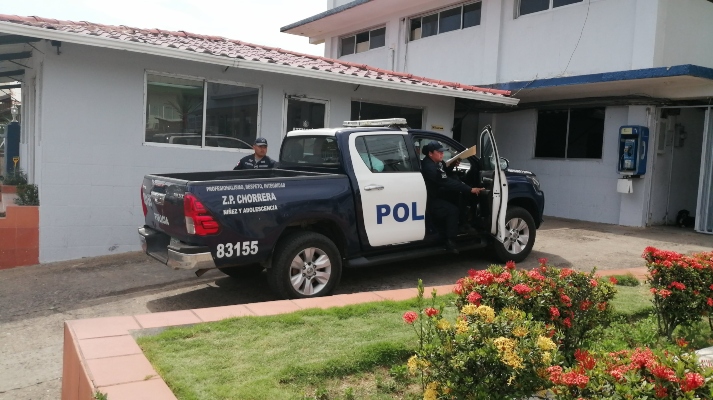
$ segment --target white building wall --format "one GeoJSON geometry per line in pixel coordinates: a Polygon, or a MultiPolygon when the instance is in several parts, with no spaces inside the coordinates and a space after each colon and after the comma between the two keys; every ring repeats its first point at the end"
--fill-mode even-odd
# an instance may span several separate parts
{"type": "Polygon", "coordinates": [[[665,35],[663,39],[663,53],[661,66],[667,66],[685,64],[690,64],[713,67],[713,15],[713,3],[707,1],[691,0],[661,0],[664,5],[661,10],[665,15],[665,24],[659,28],[665,30],[665,35]]]}
{"type": "MultiPolygon", "coordinates": [[[[622,196],[628,196],[617,193],[617,180],[619,176],[616,172],[618,131],[619,127],[628,124],[628,107],[607,107],[606,112],[604,132],[603,155],[602,160],[563,160],[534,158],[534,153],[537,123],[537,110],[527,110],[503,114],[496,114],[493,119],[493,127],[501,156],[509,159],[511,168],[534,171],[540,181],[546,197],[545,215],[550,216],[608,223],[620,223],[620,204],[622,196]]],[[[481,120],[489,118],[487,114],[481,114],[481,120]]]]}
{"type": "MultiPolygon", "coordinates": [[[[707,39],[713,36],[713,4],[700,0],[591,0],[514,18],[517,0],[483,0],[481,25],[474,27],[408,42],[404,39],[409,17],[429,10],[409,8],[405,1],[401,14],[378,17],[387,20],[387,48],[393,47],[397,57],[392,69],[424,76],[476,85],[549,78],[687,64],[713,67],[713,41],[707,39]],[[398,30],[401,18],[406,18],[404,26],[398,30]]],[[[366,52],[343,57],[345,60],[388,68],[391,64],[389,52],[375,53],[366,52]]],[[[339,58],[335,45],[325,47],[326,57],[339,58]]],[[[362,24],[364,29],[371,27],[376,22],[372,16],[364,16],[362,24]]],[[[334,32],[338,37],[349,32],[334,32]]],[[[337,6],[349,1],[337,1],[337,6]]],[[[357,23],[349,29],[359,29],[357,23]]]]}
{"type": "Polygon", "coordinates": [[[136,228],[144,223],[139,191],[144,174],[232,169],[237,160],[249,153],[232,150],[202,149],[144,144],[144,72],[148,70],[258,85],[262,87],[260,134],[270,142],[269,156],[277,158],[282,135],[284,95],[298,95],[329,100],[329,126],[337,126],[350,117],[351,100],[377,101],[414,107],[425,107],[425,126],[441,125],[450,133],[454,105],[452,98],[386,90],[299,77],[230,68],[224,72],[225,67],[63,43],[61,55],[57,55],[53,48],[46,48],[41,75],[41,93],[36,111],[38,122],[32,135],[36,141],[35,151],[37,169],[35,179],[40,188],[40,262],[47,262],[136,250],[139,246],[136,228]]]}

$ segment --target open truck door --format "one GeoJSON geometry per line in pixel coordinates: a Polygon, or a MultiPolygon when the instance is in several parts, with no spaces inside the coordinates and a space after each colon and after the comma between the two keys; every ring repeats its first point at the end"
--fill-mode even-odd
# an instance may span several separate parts
{"type": "Polygon", "coordinates": [[[490,193],[490,232],[501,244],[505,238],[505,220],[507,208],[508,196],[508,189],[506,177],[500,165],[500,159],[492,132],[492,128],[487,124],[480,135],[480,148],[481,180],[486,188],[490,193]]]}

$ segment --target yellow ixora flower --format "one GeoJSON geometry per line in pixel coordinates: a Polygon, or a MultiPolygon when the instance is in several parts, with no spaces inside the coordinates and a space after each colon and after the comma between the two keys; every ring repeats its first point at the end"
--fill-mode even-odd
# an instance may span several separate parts
{"type": "Polygon", "coordinates": [[[495,313],[494,311],[491,307],[487,306],[479,306],[476,311],[475,313],[478,317],[486,322],[491,323],[494,321],[495,317],[495,313]]]}
{"type": "Polygon", "coordinates": [[[514,329],[513,328],[512,334],[517,337],[521,338],[526,336],[529,332],[529,331],[526,327],[522,326],[519,326],[514,329]]]}
{"type": "Polygon", "coordinates": [[[537,345],[540,349],[544,351],[548,351],[555,350],[557,347],[555,343],[550,339],[544,336],[538,336],[537,341],[537,345]]]}
{"type": "Polygon", "coordinates": [[[419,361],[418,356],[414,355],[408,359],[407,364],[408,370],[410,374],[415,374],[418,372],[419,368],[419,361]]]}
{"type": "Polygon", "coordinates": [[[476,311],[478,307],[474,304],[470,304],[470,303],[466,305],[461,309],[461,313],[462,313],[469,316],[475,315],[476,311]]]}
{"type": "Polygon", "coordinates": [[[467,333],[469,331],[469,327],[467,321],[463,319],[461,319],[456,322],[456,332],[459,334],[467,333]]]}
{"type": "Polygon", "coordinates": [[[431,382],[429,383],[428,383],[424,392],[423,399],[426,400],[435,400],[437,399],[438,391],[437,393],[438,383],[436,382],[431,382]]]}
{"type": "Polygon", "coordinates": [[[551,360],[552,360],[551,353],[549,352],[543,352],[542,355],[541,359],[543,364],[550,364],[551,360]]]}
{"type": "Polygon", "coordinates": [[[506,308],[501,311],[501,315],[502,315],[507,319],[511,321],[518,319],[522,319],[525,313],[520,310],[512,308],[506,308]]]}
{"type": "Polygon", "coordinates": [[[450,329],[451,327],[450,323],[447,320],[443,319],[439,319],[436,326],[438,330],[444,331],[450,329]]]}

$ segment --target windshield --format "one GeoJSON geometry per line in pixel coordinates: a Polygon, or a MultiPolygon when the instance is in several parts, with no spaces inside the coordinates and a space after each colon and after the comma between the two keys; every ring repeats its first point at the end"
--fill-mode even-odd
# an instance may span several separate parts
{"type": "Polygon", "coordinates": [[[280,157],[280,167],[299,165],[333,167],[339,166],[339,153],[337,143],[335,138],[330,136],[295,136],[285,138],[282,147],[280,157]]]}

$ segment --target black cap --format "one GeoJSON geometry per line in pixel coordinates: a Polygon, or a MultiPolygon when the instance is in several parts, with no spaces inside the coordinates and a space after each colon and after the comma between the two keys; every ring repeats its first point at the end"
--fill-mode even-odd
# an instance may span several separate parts
{"type": "Polygon", "coordinates": [[[268,146],[267,140],[266,139],[262,137],[255,138],[254,145],[261,146],[268,146]]]}
{"type": "Polygon", "coordinates": [[[422,153],[427,154],[433,151],[438,151],[442,152],[446,150],[438,141],[432,141],[422,147],[422,153]]]}

